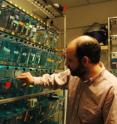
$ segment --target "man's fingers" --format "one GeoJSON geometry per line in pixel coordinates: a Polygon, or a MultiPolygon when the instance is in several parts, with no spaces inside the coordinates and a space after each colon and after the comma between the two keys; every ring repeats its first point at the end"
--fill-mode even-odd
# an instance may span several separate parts
{"type": "Polygon", "coordinates": [[[30,77],[30,73],[28,72],[24,73],[21,73],[19,76],[15,77],[19,79],[26,78],[30,77]]]}
{"type": "Polygon", "coordinates": [[[27,78],[27,75],[20,75],[15,78],[19,79],[23,79],[27,78]]]}

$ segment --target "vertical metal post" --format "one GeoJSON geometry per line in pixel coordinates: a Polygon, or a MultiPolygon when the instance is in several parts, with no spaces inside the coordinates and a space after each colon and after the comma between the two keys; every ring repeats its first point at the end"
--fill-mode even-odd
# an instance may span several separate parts
{"type": "MultiPolygon", "coordinates": [[[[64,93],[65,98],[64,105],[64,124],[66,124],[67,111],[67,107],[68,95],[68,90],[65,90],[64,93]]],[[[64,50],[65,50],[67,46],[66,39],[66,15],[64,15],[64,50]]],[[[66,70],[66,67],[63,68],[66,70]]]]}
{"type": "Polygon", "coordinates": [[[108,69],[111,70],[111,58],[112,54],[111,56],[112,49],[111,38],[110,34],[111,32],[110,27],[111,23],[110,25],[111,21],[110,23],[110,18],[108,18],[108,69]]]}
{"type": "Polygon", "coordinates": [[[67,46],[66,39],[66,15],[64,15],[64,48],[65,50],[67,46]]]}

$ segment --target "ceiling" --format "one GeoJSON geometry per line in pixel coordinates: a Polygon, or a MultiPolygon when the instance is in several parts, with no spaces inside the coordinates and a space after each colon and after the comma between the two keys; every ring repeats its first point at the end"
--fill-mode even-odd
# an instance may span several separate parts
{"type": "Polygon", "coordinates": [[[99,3],[113,1],[111,0],[50,0],[54,3],[58,3],[62,5],[66,5],[68,8],[72,8],[85,5],[94,4],[99,3]]]}

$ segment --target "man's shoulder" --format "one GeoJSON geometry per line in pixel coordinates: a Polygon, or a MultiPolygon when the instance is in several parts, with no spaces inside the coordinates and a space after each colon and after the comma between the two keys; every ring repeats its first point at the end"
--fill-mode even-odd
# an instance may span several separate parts
{"type": "Polygon", "coordinates": [[[107,70],[104,70],[100,76],[99,78],[98,76],[98,80],[97,78],[94,83],[90,86],[90,90],[92,90],[98,94],[99,93],[100,94],[104,94],[102,93],[107,92],[111,89],[112,89],[114,90],[112,91],[117,93],[117,77],[107,70]]]}
{"type": "Polygon", "coordinates": [[[104,70],[103,74],[102,75],[103,80],[106,80],[108,82],[114,84],[112,83],[117,84],[117,77],[113,74],[107,70],[104,70]]]}

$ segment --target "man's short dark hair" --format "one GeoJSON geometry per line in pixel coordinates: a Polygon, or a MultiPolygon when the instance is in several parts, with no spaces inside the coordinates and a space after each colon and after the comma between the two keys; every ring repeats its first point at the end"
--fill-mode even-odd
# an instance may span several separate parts
{"type": "Polygon", "coordinates": [[[77,44],[76,51],[76,56],[78,57],[79,61],[85,56],[86,56],[90,59],[91,63],[96,64],[100,61],[100,58],[101,48],[99,44],[96,39],[93,38],[93,40],[89,41],[90,40],[82,42],[77,44]]]}

